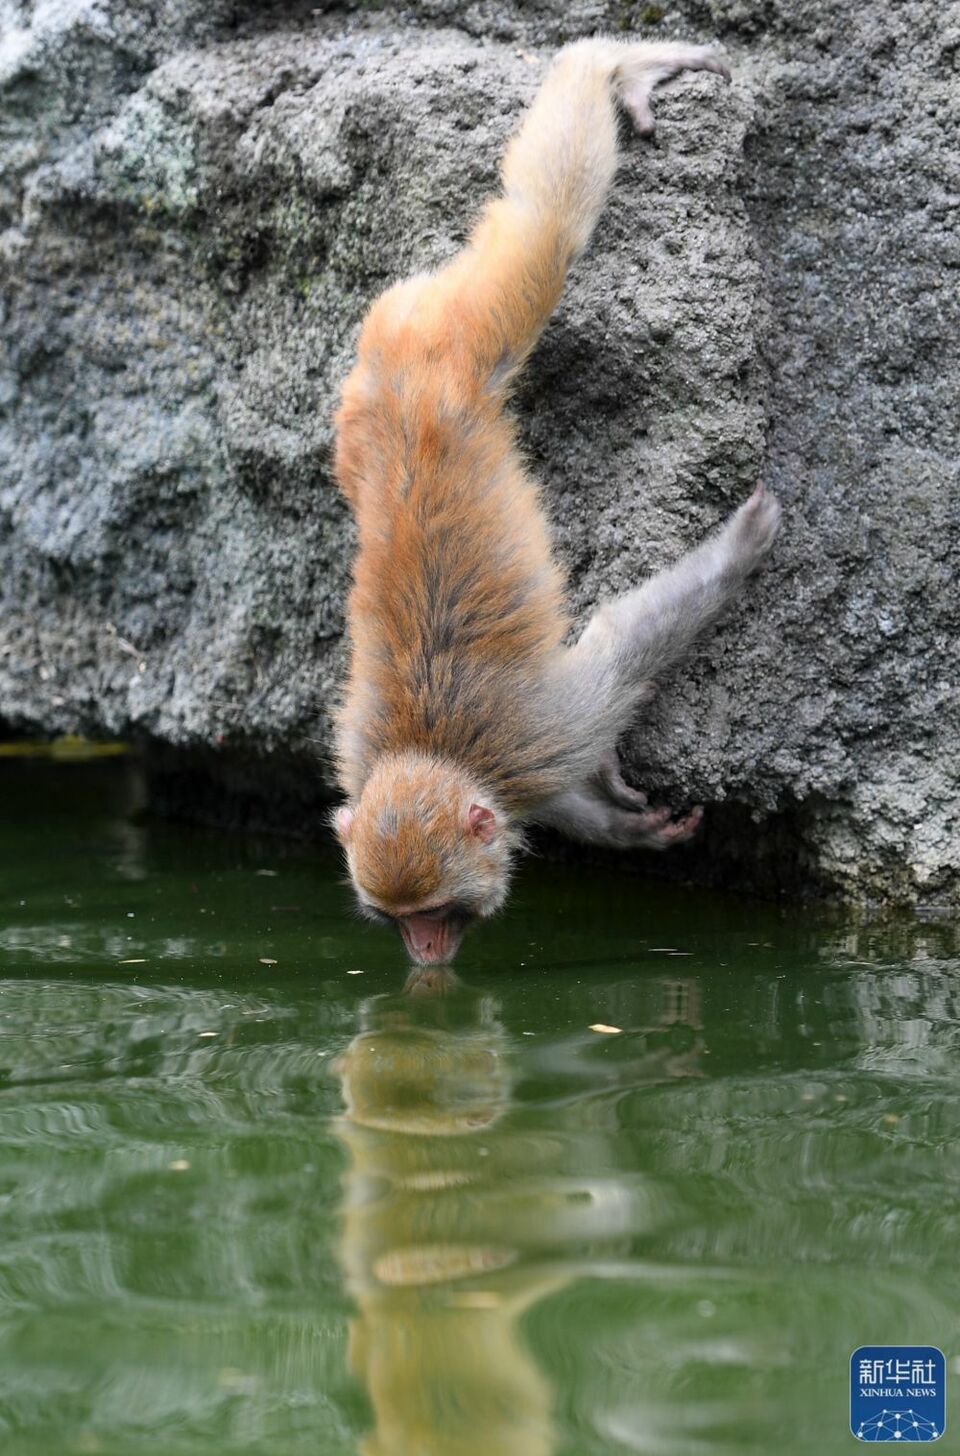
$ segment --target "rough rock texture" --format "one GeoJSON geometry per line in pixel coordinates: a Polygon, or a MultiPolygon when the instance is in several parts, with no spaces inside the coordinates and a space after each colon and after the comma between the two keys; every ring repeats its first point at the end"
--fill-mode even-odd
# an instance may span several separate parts
{"type": "Polygon", "coordinates": [[[669,857],[674,870],[767,888],[944,903],[960,895],[960,707],[956,661],[959,500],[960,14],[937,3],[714,0],[676,5],[438,0],[354,10],[202,0],[0,0],[0,715],[12,729],[130,734],[150,745],[160,792],[193,809],[257,796],[298,830],[318,821],[352,528],[329,477],[330,415],[366,304],[387,282],[451,254],[495,180],[499,154],[557,43],[599,30],[720,40],[735,64],[734,86],[689,76],[661,95],[655,143],[631,139],[613,201],[530,368],[518,401],[524,445],[540,478],[578,606],[631,584],[702,536],[764,475],[785,500],[785,530],[774,561],[737,611],[668,685],[628,746],[631,769],[660,796],[712,806],[701,846],[669,857]]]}

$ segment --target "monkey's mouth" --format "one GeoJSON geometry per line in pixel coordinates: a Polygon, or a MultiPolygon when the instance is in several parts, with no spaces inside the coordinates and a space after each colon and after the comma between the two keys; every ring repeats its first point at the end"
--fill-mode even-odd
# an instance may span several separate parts
{"type": "Polygon", "coordinates": [[[444,964],[452,961],[457,952],[468,922],[465,918],[454,915],[435,917],[428,914],[412,914],[399,920],[399,929],[407,950],[413,960],[420,964],[444,964]]]}

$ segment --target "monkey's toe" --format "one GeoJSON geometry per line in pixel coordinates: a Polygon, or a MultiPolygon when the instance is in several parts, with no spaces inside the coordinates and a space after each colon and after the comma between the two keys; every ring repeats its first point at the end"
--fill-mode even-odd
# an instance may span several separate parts
{"type": "Polygon", "coordinates": [[[677,45],[669,48],[675,54],[667,59],[672,61],[672,74],[678,74],[684,70],[705,70],[719,75],[727,81],[731,81],[731,69],[710,45],[677,45]]]}
{"type": "Polygon", "coordinates": [[[728,83],[732,81],[732,70],[711,48],[706,48],[706,52],[699,67],[688,67],[692,69],[703,69],[719,75],[728,83]]]}
{"type": "Polygon", "coordinates": [[[651,103],[653,92],[658,86],[686,70],[701,70],[711,72],[730,82],[731,72],[727,65],[711,47],[666,43],[662,44],[639,44],[632,58],[627,59],[621,69],[621,96],[623,104],[633,121],[635,128],[640,135],[651,135],[656,128],[651,103]]]}

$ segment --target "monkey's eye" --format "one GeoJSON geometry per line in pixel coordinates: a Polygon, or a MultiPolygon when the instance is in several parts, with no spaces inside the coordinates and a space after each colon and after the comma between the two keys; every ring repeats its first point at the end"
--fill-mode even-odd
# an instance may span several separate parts
{"type": "MultiPolygon", "coordinates": [[[[460,902],[448,902],[440,905],[427,907],[412,913],[438,920],[454,919],[464,922],[474,919],[475,912],[470,906],[460,902]]],[[[360,914],[373,923],[398,928],[406,916],[395,916],[368,902],[361,900],[357,902],[360,914]]]]}
{"type": "Polygon", "coordinates": [[[396,924],[396,919],[378,908],[366,902],[358,901],[359,912],[367,919],[374,923],[386,926],[392,926],[396,924]]]}
{"type": "Polygon", "coordinates": [[[464,920],[472,919],[474,912],[470,907],[460,902],[448,902],[441,905],[426,908],[418,913],[437,919],[448,919],[452,918],[464,920]]]}

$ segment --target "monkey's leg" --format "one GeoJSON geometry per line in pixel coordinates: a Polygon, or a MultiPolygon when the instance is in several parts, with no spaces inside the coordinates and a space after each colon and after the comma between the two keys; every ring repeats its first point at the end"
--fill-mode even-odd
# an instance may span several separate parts
{"type": "Polygon", "coordinates": [[[649,682],[683,655],[703,631],[719,617],[769,551],[777,533],[781,514],[778,502],[761,484],[719,531],[669,569],[657,575],[637,589],[599,607],[567,658],[566,671],[571,681],[591,684],[609,719],[608,737],[600,752],[607,751],[627,725],[638,703],[649,694],[649,682]]]}
{"type": "Polygon", "coordinates": [[[528,354],[558,300],[569,265],[588,243],[613,179],[617,162],[616,100],[623,104],[642,133],[654,128],[650,100],[654,87],[685,69],[708,70],[729,78],[728,69],[708,47],[665,43],[644,44],[598,39],[575,43],[559,53],[519,131],[507,151],[502,168],[503,195],[489,203],[467,247],[438,278],[440,302],[456,300],[481,369],[499,387],[506,384],[528,354]]]}
{"type": "Polygon", "coordinates": [[[690,838],[700,823],[703,811],[699,806],[682,818],[673,821],[669,808],[649,809],[643,795],[622,785],[623,791],[641,801],[632,808],[624,808],[611,801],[601,784],[591,783],[567,791],[543,804],[536,814],[536,822],[556,829],[570,837],[583,842],[621,849],[640,847],[664,849],[690,838]]]}

